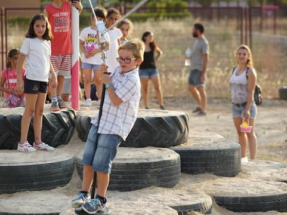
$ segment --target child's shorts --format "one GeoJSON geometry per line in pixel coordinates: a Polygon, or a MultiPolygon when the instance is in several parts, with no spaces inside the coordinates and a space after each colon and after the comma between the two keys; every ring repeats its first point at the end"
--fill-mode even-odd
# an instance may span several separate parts
{"type": "Polygon", "coordinates": [[[120,136],[112,134],[97,134],[99,135],[98,139],[98,143],[96,146],[95,139],[96,141],[97,131],[97,127],[94,125],[92,125],[87,140],[83,156],[83,164],[85,165],[92,166],[94,171],[99,172],[111,174],[112,163],[117,153],[117,149],[121,142],[122,142],[122,138],[120,136]]]}
{"type": "MultiPolygon", "coordinates": [[[[240,117],[244,118],[243,117],[243,115],[245,110],[246,104],[244,105],[238,105],[232,104],[232,110],[233,118],[240,117]]],[[[250,111],[250,119],[255,119],[257,114],[257,108],[254,102],[251,104],[250,111]]]]}
{"type": "Polygon", "coordinates": [[[86,62],[82,62],[81,68],[84,69],[92,69],[94,72],[94,70],[98,70],[100,67],[100,65],[85,63],[86,62]]]}
{"type": "Polygon", "coordinates": [[[25,75],[24,82],[24,93],[31,94],[46,93],[47,91],[48,82],[46,82],[31,80],[27,79],[25,75]]]}
{"type": "Polygon", "coordinates": [[[158,70],[155,68],[151,68],[149,69],[141,69],[139,70],[139,74],[141,78],[151,78],[151,77],[159,75],[158,74],[158,70]]]}
{"type": "Polygon", "coordinates": [[[70,77],[71,73],[72,63],[72,55],[70,54],[67,54],[63,55],[52,55],[51,58],[51,62],[54,70],[57,74],[59,76],[70,77]]]}

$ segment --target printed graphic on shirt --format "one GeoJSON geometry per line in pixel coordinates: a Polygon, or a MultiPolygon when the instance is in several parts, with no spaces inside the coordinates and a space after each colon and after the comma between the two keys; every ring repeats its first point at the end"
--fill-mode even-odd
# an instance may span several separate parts
{"type": "Polygon", "coordinates": [[[57,13],[53,14],[54,18],[54,32],[68,32],[69,30],[69,21],[68,12],[59,12],[61,13],[57,13]]]}
{"type": "Polygon", "coordinates": [[[87,37],[85,41],[85,48],[87,51],[91,51],[96,48],[94,47],[96,46],[98,41],[97,34],[92,33],[88,33],[87,37]]]}

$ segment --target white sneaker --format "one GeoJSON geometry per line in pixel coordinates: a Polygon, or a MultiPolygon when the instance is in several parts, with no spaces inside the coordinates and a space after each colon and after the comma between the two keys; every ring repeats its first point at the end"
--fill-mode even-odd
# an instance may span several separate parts
{"type": "Polygon", "coordinates": [[[36,144],[34,141],[33,147],[38,150],[48,151],[52,151],[55,149],[53,147],[49,146],[49,145],[42,142],[41,144],[36,144]]]}
{"type": "Polygon", "coordinates": [[[38,151],[30,145],[28,141],[25,141],[22,145],[19,141],[18,145],[17,150],[23,152],[33,152],[38,151]]]}
{"type": "Polygon", "coordinates": [[[85,102],[86,107],[87,106],[91,106],[92,104],[92,103],[91,99],[87,99],[85,102]]]}
{"type": "Polygon", "coordinates": [[[247,157],[243,157],[242,159],[241,157],[241,162],[243,163],[247,163],[248,162],[248,158],[247,157]]]}

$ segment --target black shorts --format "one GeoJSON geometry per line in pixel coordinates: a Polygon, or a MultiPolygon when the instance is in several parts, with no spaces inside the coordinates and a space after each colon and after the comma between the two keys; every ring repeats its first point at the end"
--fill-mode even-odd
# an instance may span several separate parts
{"type": "Polygon", "coordinates": [[[27,79],[25,75],[24,82],[24,93],[31,94],[46,93],[47,91],[48,82],[46,82],[31,80],[27,79]]]}

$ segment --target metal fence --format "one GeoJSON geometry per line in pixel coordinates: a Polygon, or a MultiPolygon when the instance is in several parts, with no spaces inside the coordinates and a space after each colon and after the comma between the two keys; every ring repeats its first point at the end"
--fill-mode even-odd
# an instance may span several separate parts
{"type": "MultiPolygon", "coordinates": [[[[252,47],[252,36],[254,31],[263,32],[266,28],[270,34],[282,33],[287,28],[282,20],[279,20],[282,24],[278,32],[278,15],[281,17],[286,17],[287,11],[287,7],[270,6],[266,7],[250,7],[246,8],[240,7],[166,7],[162,8],[158,7],[153,8],[143,7],[139,9],[137,13],[156,13],[164,11],[167,13],[180,13],[183,11],[187,11],[191,13],[194,18],[199,18],[202,20],[212,21],[214,22],[222,20],[233,20],[236,24],[239,35],[239,39],[238,43],[246,44],[252,47]]],[[[0,13],[0,27],[1,31],[0,34],[0,70],[4,69],[8,50],[15,44],[19,47],[19,42],[21,45],[21,36],[17,38],[13,37],[18,33],[17,29],[12,30],[9,26],[9,19],[17,17],[17,13],[25,11],[29,12],[33,11],[36,13],[43,10],[43,8],[1,8],[0,13]]],[[[125,13],[132,8],[123,6],[119,6],[118,8],[123,15],[125,13]]],[[[85,8],[86,11],[90,12],[90,8],[85,8]]],[[[19,26],[20,28],[24,26],[19,26]]]]}

